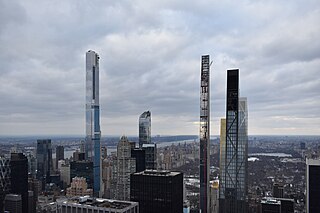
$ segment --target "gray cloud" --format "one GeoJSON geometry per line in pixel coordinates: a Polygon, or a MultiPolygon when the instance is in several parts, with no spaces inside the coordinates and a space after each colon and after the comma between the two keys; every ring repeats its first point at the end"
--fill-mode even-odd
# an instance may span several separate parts
{"type": "Polygon", "coordinates": [[[316,0],[287,2],[283,1],[244,1],[236,4],[232,1],[163,1],[73,1],[63,2],[37,1],[0,1],[0,96],[1,100],[0,115],[0,134],[84,134],[85,51],[92,48],[100,54],[100,84],[101,122],[103,135],[137,134],[137,122],[139,114],[146,110],[152,110],[152,134],[198,134],[200,63],[201,54],[210,54],[213,61],[211,81],[211,106],[212,134],[219,134],[219,119],[225,116],[225,103],[226,69],[236,67],[240,68],[241,96],[248,96],[249,114],[249,134],[319,134],[320,124],[320,95],[318,91],[320,86],[319,74],[320,60],[320,29],[318,25],[320,5],[316,0]]]}

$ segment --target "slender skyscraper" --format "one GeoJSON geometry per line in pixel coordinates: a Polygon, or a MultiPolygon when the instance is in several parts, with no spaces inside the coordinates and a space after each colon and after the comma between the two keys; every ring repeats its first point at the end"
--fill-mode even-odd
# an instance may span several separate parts
{"type": "Polygon", "coordinates": [[[226,125],[222,120],[222,126],[225,126],[225,136],[222,128],[221,144],[220,147],[226,150],[221,150],[220,167],[220,194],[219,201],[220,199],[219,209],[220,213],[246,213],[247,185],[247,145],[248,141],[247,130],[247,98],[239,98],[239,69],[227,70],[227,93],[226,116],[226,125]]]}
{"type": "Polygon", "coordinates": [[[99,55],[90,49],[86,54],[86,131],[85,152],[86,160],[93,161],[94,179],[94,194],[97,196],[100,190],[101,174],[100,168],[101,166],[100,151],[101,153],[100,140],[101,136],[100,125],[100,119],[99,96],[99,55]]]}
{"type": "Polygon", "coordinates": [[[139,118],[139,147],[142,148],[142,145],[145,144],[150,144],[151,142],[151,113],[150,111],[146,111],[142,113],[139,118]]]}
{"type": "Polygon", "coordinates": [[[200,209],[201,213],[209,213],[209,180],[210,158],[210,99],[210,59],[209,55],[202,56],[201,73],[201,77],[200,100],[200,209]]]}
{"type": "Polygon", "coordinates": [[[42,140],[37,140],[37,148],[36,152],[37,164],[37,172],[36,176],[37,178],[41,183],[41,189],[43,190],[45,189],[45,185],[46,183],[50,183],[50,177],[52,170],[52,152],[51,139],[44,139],[42,140]]]}

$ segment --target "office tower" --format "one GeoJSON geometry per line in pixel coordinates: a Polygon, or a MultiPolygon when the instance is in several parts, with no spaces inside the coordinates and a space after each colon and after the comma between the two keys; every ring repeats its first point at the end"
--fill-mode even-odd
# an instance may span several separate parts
{"type": "Polygon", "coordinates": [[[280,198],[275,198],[281,202],[281,213],[294,213],[294,203],[295,203],[294,199],[280,198]]]}
{"type": "Polygon", "coordinates": [[[93,188],[94,184],[94,180],[93,171],[94,173],[93,166],[93,162],[89,161],[72,161],[74,162],[70,162],[70,180],[75,177],[82,177],[86,178],[86,182],[87,182],[89,188],[93,188]]]}
{"type": "Polygon", "coordinates": [[[23,209],[22,203],[22,199],[21,195],[17,194],[7,194],[5,197],[5,212],[14,213],[19,213],[28,212],[28,209],[23,209]]]}
{"type": "Polygon", "coordinates": [[[102,173],[103,191],[103,197],[106,198],[111,198],[111,190],[112,172],[112,161],[109,159],[107,158],[102,161],[102,173]]]}
{"type": "MultiPolygon", "coordinates": [[[[28,194],[30,190],[31,191],[33,192],[33,200],[34,206],[35,208],[38,199],[40,184],[39,180],[35,179],[37,178],[29,177],[28,180],[28,194]]],[[[29,205],[28,203],[28,208],[30,209],[29,205]]]]}
{"type": "Polygon", "coordinates": [[[147,150],[142,149],[134,148],[136,149],[131,149],[131,157],[135,159],[136,163],[136,171],[134,172],[140,172],[145,170],[146,168],[146,156],[145,151],[147,150]]]}
{"type": "Polygon", "coordinates": [[[11,159],[10,164],[11,176],[10,181],[11,179],[11,193],[21,195],[22,205],[22,211],[23,213],[27,213],[28,211],[28,160],[26,156],[21,153],[11,153],[11,159]]]}
{"type": "Polygon", "coordinates": [[[130,199],[132,201],[138,202],[140,207],[140,213],[164,213],[162,212],[171,213],[182,213],[183,209],[183,174],[180,172],[160,171],[150,170],[146,170],[138,173],[131,174],[130,199]]]}
{"type": "Polygon", "coordinates": [[[10,191],[10,183],[11,185],[10,178],[10,160],[11,159],[0,156],[0,212],[3,212],[4,207],[3,203],[5,198],[5,195],[9,193],[10,191]]]}
{"type": "Polygon", "coordinates": [[[86,128],[85,155],[87,160],[93,161],[93,165],[94,185],[93,189],[96,196],[98,196],[100,190],[101,174],[101,169],[100,171],[101,163],[101,157],[100,150],[101,152],[100,141],[101,136],[100,125],[100,117],[99,94],[99,58],[98,54],[91,50],[86,53],[86,128]]]}
{"type": "Polygon", "coordinates": [[[271,198],[267,197],[269,198],[263,198],[261,201],[261,213],[281,213],[281,201],[277,200],[278,199],[271,198]]]}
{"type": "Polygon", "coordinates": [[[217,180],[213,180],[215,181],[210,181],[210,211],[208,212],[213,213],[218,213],[219,211],[219,181],[217,180]]]}
{"type": "Polygon", "coordinates": [[[301,142],[300,145],[300,149],[305,150],[306,148],[306,143],[305,142],[301,142]]]}
{"type": "Polygon", "coordinates": [[[58,211],[56,212],[63,213],[71,213],[69,212],[76,213],[119,213],[139,213],[139,204],[136,202],[125,201],[113,200],[99,198],[99,200],[88,196],[85,196],[81,197],[76,197],[65,199],[59,199],[56,203],[58,211]]]}
{"type": "Polygon", "coordinates": [[[70,184],[70,165],[64,164],[62,164],[60,168],[60,180],[63,182],[64,188],[70,184]]]}
{"type": "Polygon", "coordinates": [[[139,118],[139,147],[141,148],[143,144],[150,144],[151,142],[151,113],[150,111],[146,111],[142,113],[139,118]]]}
{"type": "Polygon", "coordinates": [[[156,160],[157,154],[157,148],[156,144],[150,143],[152,144],[143,144],[141,149],[145,151],[145,169],[153,169],[153,170],[157,169],[157,158],[156,160]]]}
{"type": "Polygon", "coordinates": [[[35,213],[36,211],[36,202],[34,196],[34,192],[32,191],[28,191],[28,213],[35,213]]]}
{"type": "Polygon", "coordinates": [[[76,177],[72,178],[71,186],[68,188],[67,189],[66,195],[67,197],[82,196],[87,196],[85,195],[92,196],[93,194],[93,190],[88,188],[88,186],[86,182],[86,179],[82,177],[76,177]]]}
{"type": "Polygon", "coordinates": [[[210,160],[210,59],[209,55],[202,55],[201,68],[200,103],[200,209],[201,213],[209,213],[209,182],[210,160]]]}
{"type": "Polygon", "coordinates": [[[62,146],[57,146],[56,149],[56,170],[58,167],[58,161],[60,160],[64,160],[64,147],[62,146]]]}
{"type": "Polygon", "coordinates": [[[278,198],[283,198],[284,188],[283,184],[279,183],[274,183],[273,186],[273,197],[278,198]]]}
{"type": "Polygon", "coordinates": [[[226,114],[226,121],[222,120],[221,125],[226,130],[221,130],[222,134],[220,148],[221,146],[220,173],[219,208],[219,213],[243,213],[247,212],[247,160],[248,128],[247,119],[248,115],[247,108],[247,98],[239,98],[239,70],[227,70],[227,91],[226,114]]]}
{"type": "Polygon", "coordinates": [[[130,198],[130,174],[135,172],[136,171],[136,167],[135,159],[131,157],[131,147],[127,137],[123,136],[122,136],[117,146],[117,157],[114,163],[112,178],[111,195],[112,199],[125,200],[129,200],[130,198]]]}
{"type": "Polygon", "coordinates": [[[320,159],[308,159],[307,157],[306,162],[306,167],[307,165],[306,172],[306,205],[307,213],[319,213],[320,211],[320,203],[319,205],[320,197],[320,159]]]}
{"type": "Polygon", "coordinates": [[[35,178],[36,177],[37,165],[37,161],[35,157],[32,153],[27,153],[27,155],[26,155],[28,159],[28,175],[35,178]]]}
{"type": "Polygon", "coordinates": [[[37,178],[41,183],[41,189],[44,190],[45,186],[45,184],[50,182],[50,176],[52,169],[52,154],[51,139],[45,139],[41,140],[37,140],[37,149],[36,153],[37,161],[37,178]]]}

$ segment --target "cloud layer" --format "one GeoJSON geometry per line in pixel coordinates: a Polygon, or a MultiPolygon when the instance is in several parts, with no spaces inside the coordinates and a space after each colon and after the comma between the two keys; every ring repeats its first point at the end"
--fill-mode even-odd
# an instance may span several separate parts
{"type": "Polygon", "coordinates": [[[278,1],[259,1],[247,0],[239,2],[231,1],[185,1],[180,0],[132,1],[125,0],[115,1],[94,0],[90,1],[40,1],[30,0],[10,1],[0,0],[0,96],[1,100],[0,115],[0,135],[47,134],[84,134],[85,66],[85,52],[91,48],[100,54],[100,94],[102,135],[137,135],[138,127],[138,117],[144,110],[152,110],[152,134],[198,134],[199,106],[200,62],[201,54],[210,54],[213,61],[211,73],[211,110],[212,134],[219,134],[219,119],[225,116],[225,103],[226,69],[231,68],[240,68],[240,94],[248,98],[249,118],[249,134],[320,134],[320,82],[319,78],[320,56],[320,3],[316,0],[278,1]]]}

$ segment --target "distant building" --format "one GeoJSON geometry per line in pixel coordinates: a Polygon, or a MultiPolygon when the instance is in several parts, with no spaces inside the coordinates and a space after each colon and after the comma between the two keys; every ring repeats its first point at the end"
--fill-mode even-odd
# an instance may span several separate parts
{"type": "Polygon", "coordinates": [[[125,201],[113,200],[98,198],[96,199],[86,196],[82,197],[76,197],[68,199],[61,199],[57,200],[57,208],[59,213],[81,213],[85,212],[100,213],[139,213],[139,204],[136,202],[125,201]]]}
{"type": "Polygon", "coordinates": [[[136,164],[135,159],[131,157],[131,146],[127,138],[128,137],[122,136],[118,144],[117,149],[117,157],[113,164],[111,193],[111,197],[114,199],[121,200],[129,200],[130,198],[130,174],[134,173],[136,170],[136,164]]]}
{"type": "Polygon", "coordinates": [[[3,212],[4,207],[3,202],[4,204],[5,195],[9,193],[11,188],[10,187],[11,184],[10,179],[10,158],[0,157],[0,212],[3,212]]]}
{"type": "Polygon", "coordinates": [[[28,209],[27,209],[23,211],[22,202],[22,200],[21,195],[17,194],[7,194],[5,197],[5,212],[14,213],[19,213],[28,212],[28,209]]]}
{"type": "Polygon", "coordinates": [[[139,118],[139,147],[141,148],[143,144],[150,144],[151,142],[151,113],[150,111],[146,111],[142,113],[139,118]]]}
{"type": "Polygon", "coordinates": [[[153,143],[149,144],[143,144],[141,149],[145,151],[145,169],[154,170],[158,169],[157,168],[157,148],[156,144],[152,144],[153,143]]]}
{"type": "Polygon", "coordinates": [[[219,213],[219,181],[217,180],[213,181],[210,181],[210,211],[208,212],[213,213],[219,213]]]}
{"type": "Polygon", "coordinates": [[[145,155],[146,150],[138,148],[133,148],[135,149],[131,149],[131,157],[135,159],[136,163],[136,171],[134,172],[140,172],[145,170],[146,168],[146,153],[145,155]]]}
{"type": "Polygon", "coordinates": [[[50,183],[50,176],[52,169],[53,171],[52,162],[52,154],[51,139],[45,139],[41,140],[37,140],[37,150],[36,154],[37,162],[37,178],[41,183],[41,189],[44,190],[45,186],[46,183],[50,183]]]}
{"type": "Polygon", "coordinates": [[[62,145],[56,147],[56,157],[55,162],[56,160],[56,167],[58,171],[58,161],[60,160],[64,160],[64,146],[60,146],[62,145]]]}
{"type": "Polygon", "coordinates": [[[263,197],[261,201],[261,213],[294,213],[294,200],[292,199],[281,198],[267,197],[263,197]]]}
{"type": "Polygon", "coordinates": [[[138,173],[131,174],[130,199],[132,201],[138,202],[140,207],[140,213],[164,213],[183,213],[183,174],[180,172],[160,171],[154,170],[146,170],[138,173]]]}
{"type": "Polygon", "coordinates": [[[93,179],[93,162],[91,161],[72,161],[74,162],[70,162],[70,180],[75,177],[82,177],[86,178],[86,181],[88,185],[88,188],[92,188],[94,180],[93,179]]]}
{"type": "Polygon", "coordinates": [[[11,193],[21,195],[22,205],[22,213],[28,213],[28,160],[26,156],[22,153],[11,153],[10,167],[11,171],[11,179],[10,177],[11,183],[11,193]]]}
{"type": "Polygon", "coordinates": [[[112,161],[107,158],[102,160],[102,173],[103,191],[103,195],[102,193],[103,198],[111,198],[111,190],[112,172],[112,161]]]}
{"type": "Polygon", "coordinates": [[[281,202],[279,200],[272,198],[265,198],[261,200],[261,213],[281,213],[281,202]]]}
{"type": "Polygon", "coordinates": [[[91,196],[93,195],[93,191],[92,189],[88,189],[87,182],[86,184],[86,179],[82,177],[76,177],[72,178],[71,186],[68,189],[67,187],[67,191],[66,196],[70,197],[79,196],[87,196],[85,195],[91,196]]]}
{"type": "Polygon", "coordinates": [[[60,168],[60,179],[63,183],[64,187],[65,189],[65,187],[70,185],[70,179],[71,181],[70,176],[71,176],[70,173],[70,165],[62,164],[60,168]]]}
{"type": "Polygon", "coordinates": [[[36,211],[36,202],[34,196],[34,192],[32,191],[28,191],[28,213],[35,213],[36,211]]]}
{"type": "Polygon", "coordinates": [[[273,186],[273,197],[278,198],[283,198],[284,196],[284,187],[282,183],[274,183],[273,186]]]}
{"type": "Polygon", "coordinates": [[[320,211],[320,163],[320,159],[308,159],[307,157],[306,162],[306,167],[307,165],[306,172],[306,205],[307,213],[319,213],[320,211]]]}
{"type": "Polygon", "coordinates": [[[301,150],[305,150],[306,148],[306,143],[305,142],[301,142],[300,144],[300,148],[301,150]]]}

